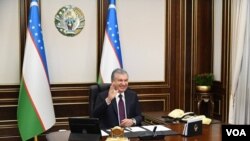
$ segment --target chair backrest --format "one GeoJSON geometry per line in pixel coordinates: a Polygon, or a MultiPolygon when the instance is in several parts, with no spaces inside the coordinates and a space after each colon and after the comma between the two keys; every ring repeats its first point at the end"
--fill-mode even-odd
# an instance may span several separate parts
{"type": "Polygon", "coordinates": [[[99,93],[108,89],[109,89],[110,85],[111,84],[102,84],[98,85],[100,84],[94,84],[96,85],[91,85],[89,91],[90,89],[89,94],[89,111],[90,117],[93,117],[93,114],[92,113],[94,109],[96,98],[98,93],[99,93]]]}

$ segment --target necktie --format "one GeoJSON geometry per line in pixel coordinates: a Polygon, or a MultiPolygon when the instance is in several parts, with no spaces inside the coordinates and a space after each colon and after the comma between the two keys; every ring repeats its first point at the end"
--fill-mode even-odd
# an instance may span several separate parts
{"type": "Polygon", "coordinates": [[[124,104],[121,93],[119,96],[119,103],[118,101],[119,110],[120,124],[122,120],[125,119],[125,111],[124,104]]]}

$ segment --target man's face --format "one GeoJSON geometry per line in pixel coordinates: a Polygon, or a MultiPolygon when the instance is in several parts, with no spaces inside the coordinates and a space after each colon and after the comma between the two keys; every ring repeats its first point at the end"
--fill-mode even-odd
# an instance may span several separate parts
{"type": "Polygon", "coordinates": [[[113,83],[116,90],[118,90],[119,93],[121,93],[125,91],[127,89],[128,85],[128,78],[127,74],[115,74],[114,77],[114,79],[112,83],[113,83]]]}

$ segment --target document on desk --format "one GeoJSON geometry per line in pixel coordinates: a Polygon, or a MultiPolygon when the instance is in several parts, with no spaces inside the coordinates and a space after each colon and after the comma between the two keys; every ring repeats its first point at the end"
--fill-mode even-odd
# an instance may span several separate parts
{"type": "Polygon", "coordinates": [[[109,134],[102,130],[101,131],[101,135],[104,136],[109,136],[109,134]]]}
{"type": "Polygon", "coordinates": [[[149,130],[153,132],[153,131],[156,126],[156,131],[167,131],[172,129],[166,127],[162,125],[148,125],[146,126],[141,126],[144,128],[149,130]]]}
{"type": "Polygon", "coordinates": [[[124,128],[127,130],[131,132],[139,132],[146,131],[146,130],[140,127],[136,126],[132,127],[130,127],[124,128]]]}
{"type": "Polygon", "coordinates": [[[163,125],[149,125],[145,126],[140,126],[126,127],[124,131],[130,131],[125,133],[125,136],[129,138],[132,137],[141,137],[150,136],[157,135],[155,136],[165,135],[163,136],[168,135],[176,135],[177,133],[173,131],[169,128],[168,128],[163,125]]]}

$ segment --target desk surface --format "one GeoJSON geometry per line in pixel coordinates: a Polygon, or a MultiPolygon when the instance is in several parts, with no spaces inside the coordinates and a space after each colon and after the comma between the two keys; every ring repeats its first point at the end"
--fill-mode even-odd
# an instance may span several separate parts
{"type": "Polygon", "coordinates": [[[222,139],[221,134],[221,123],[217,120],[213,120],[211,124],[209,125],[203,125],[203,128],[202,135],[195,136],[191,137],[185,137],[181,135],[183,130],[185,124],[181,123],[174,124],[170,123],[166,123],[162,117],[160,116],[166,115],[169,113],[159,112],[144,112],[143,115],[145,119],[143,119],[147,122],[154,124],[162,124],[176,132],[180,134],[180,135],[172,136],[167,136],[165,137],[165,141],[221,141],[222,139]]]}
{"type": "MultiPolygon", "coordinates": [[[[153,124],[160,124],[164,125],[169,128],[178,133],[179,133],[179,135],[167,136],[165,136],[164,141],[221,141],[221,126],[220,122],[216,121],[217,120],[213,121],[210,125],[203,125],[202,134],[203,135],[199,135],[191,137],[185,137],[181,135],[184,127],[184,124],[182,123],[173,124],[165,123],[164,118],[161,118],[162,115],[166,115],[168,113],[160,112],[146,112],[142,114],[144,115],[145,121],[149,122],[153,124]]],[[[54,132],[47,135],[47,139],[49,135],[50,140],[47,141],[68,141],[68,136],[69,138],[70,131],[65,131],[63,132],[54,132]]],[[[140,141],[140,139],[138,138],[131,138],[130,141],[140,141]]],[[[102,137],[102,141],[106,141],[106,137],[102,137]]],[[[159,141],[161,140],[156,140],[159,141]]]]}

